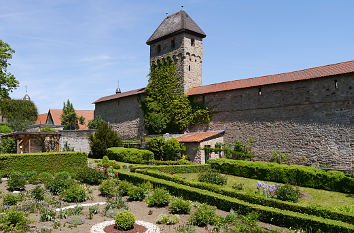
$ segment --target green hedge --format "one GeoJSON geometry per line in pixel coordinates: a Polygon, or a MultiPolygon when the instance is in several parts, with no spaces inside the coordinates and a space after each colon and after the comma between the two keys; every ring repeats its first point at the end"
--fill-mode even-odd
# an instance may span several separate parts
{"type": "Polygon", "coordinates": [[[176,196],[181,196],[186,199],[206,203],[213,205],[222,210],[229,211],[232,209],[242,214],[246,214],[254,211],[259,213],[259,220],[268,223],[280,226],[296,228],[309,229],[314,231],[319,230],[326,232],[340,232],[342,233],[354,231],[354,225],[329,219],[325,219],[320,217],[298,213],[286,210],[282,210],[270,207],[253,204],[234,198],[215,193],[209,191],[196,188],[153,177],[141,174],[123,171],[119,171],[119,178],[134,183],[139,183],[149,181],[155,186],[162,187],[166,189],[172,194],[176,196]]]}
{"type": "Polygon", "coordinates": [[[317,168],[295,165],[288,165],[273,163],[252,162],[239,160],[219,159],[209,160],[208,161],[212,168],[217,170],[221,173],[250,178],[292,184],[307,187],[322,189],[347,193],[354,193],[354,177],[346,176],[343,172],[335,171],[329,171],[327,172],[317,168]]]}
{"type": "Polygon", "coordinates": [[[13,154],[4,154],[0,155],[0,172],[4,175],[9,175],[11,172],[16,171],[29,172],[27,171],[47,172],[51,172],[53,173],[62,171],[75,172],[79,168],[87,166],[87,154],[84,152],[52,152],[50,153],[35,153],[13,154]]]}
{"type": "Polygon", "coordinates": [[[181,160],[173,161],[168,161],[156,160],[152,160],[152,164],[155,165],[189,165],[194,164],[193,162],[183,159],[179,159],[181,160]]]}
{"type": "Polygon", "coordinates": [[[308,206],[296,203],[287,202],[275,199],[268,198],[248,193],[242,191],[238,191],[229,188],[221,187],[217,185],[200,182],[196,182],[190,181],[168,173],[164,173],[159,171],[153,170],[144,170],[138,169],[136,172],[167,180],[197,188],[207,190],[224,195],[237,198],[254,204],[258,204],[286,210],[308,214],[341,221],[349,223],[354,223],[354,215],[349,214],[336,211],[317,206],[308,206]]]}
{"type": "Polygon", "coordinates": [[[130,167],[130,170],[133,172],[138,169],[148,169],[161,171],[171,173],[171,172],[176,173],[196,173],[205,171],[210,169],[210,166],[206,164],[202,164],[204,165],[169,165],[151,166],[147,165],[143,166],[138,166],[130,167]]]}
{"type": "Polygon", "coordinates": [[[107,149],[107,155],[110,160],[115,160],[121,162],[131,163],[140,164],[145,164],[150,160],[154,159],[154,155],[151,151],[133,148],[116,147],[112,147],[107,149]]]}

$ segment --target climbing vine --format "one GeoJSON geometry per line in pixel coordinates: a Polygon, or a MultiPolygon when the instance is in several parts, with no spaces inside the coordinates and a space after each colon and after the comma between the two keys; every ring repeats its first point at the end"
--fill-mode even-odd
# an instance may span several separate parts
{"type": "Polygon", "coordinates": [[[181,79],[176,73],[175,68],[176,70],[175,63],[170,59],[165,59],[163,62],[152,66],[149,76],[149,82],[146,91],[147,95],[142,105],[143,106],[145,127],[151,135],[155,133],[159,134],[168,132],[171,133],[180,132],[195,124],[208,124],[210,121],[210,110],[203,105],[191,102],[182,90],[181,79]]]}

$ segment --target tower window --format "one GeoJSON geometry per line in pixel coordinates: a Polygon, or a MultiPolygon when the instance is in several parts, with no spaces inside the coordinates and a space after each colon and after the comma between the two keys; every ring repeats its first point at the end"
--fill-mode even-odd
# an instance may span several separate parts
{"type": "Polygon", "coordinates": [[[195,46],[195,39],[193,37],[191,40],[191,46],[195,46]]]}
{"type": "Polygon", "coordinates": [[[188,67],[189,72],[191,69],[190,64],[188,67]]]}
{"type": "Polygon", "coordinates": [[[160,53],[161,51],[161,45],[157,45],[157,53],[160,53]]]}
{"type": "Polygon", "coordinates": [[[263,94],[262,93],[261,88],[258,89],[258,94],[259,96],[263,94]]]}
{"type": "Polygon", "coordinates": [[[336,90],[338,87],[338,81],[336,80],[334,82],[336,90]]]}
{"type": "Polygon", "coordinates": [[[175,47],[175,39],[172,39],[171,42],[171,48],[174,49],[175,47]]]}

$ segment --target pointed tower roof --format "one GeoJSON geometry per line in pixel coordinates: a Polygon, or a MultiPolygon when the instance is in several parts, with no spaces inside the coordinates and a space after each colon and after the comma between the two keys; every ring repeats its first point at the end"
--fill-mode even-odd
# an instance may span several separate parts
{"type": "Polygon", "coordinates": [[[180,10],[180,11],[166,17],[163,21],[148,40],[145,42],[149,45],[160,40],[162,40],[170,36],[178,34],[183,32],[187,32],[203,38],[207,37],[206,36],[206,35],[203,31],[193,20],[184,10],[180,10]]]}

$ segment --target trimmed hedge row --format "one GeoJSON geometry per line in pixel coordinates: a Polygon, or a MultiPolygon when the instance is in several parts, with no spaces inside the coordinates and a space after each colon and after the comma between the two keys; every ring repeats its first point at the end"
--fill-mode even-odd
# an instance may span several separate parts
{"type": "Polygon", "coordinates": [[[336,171],[329,171],[327,172],[317,168],[295,165],[288,165],[273,163],[267,163],[246,161],[225,159],[208,160],[208,162],[212,168],[217,170],[221,173],[250,178],[292,184],[307,187],[322,189],[347,193],[354,193],[354,178],[347,176],[342,172],[336,171]]]}
{"type": "Polygon", "coordinates": [[[151,151],[147,150],[143,150],[134,148],[114,147],[111,147],[106,150],[107,151],[107,155],[110,160],[115,160],[121,162],[131,163],[138,164],[145,164],[150,160],[154,159],[154,155],[151,151]]]}
{"type": "Polygon", "coordinates": [[[35,153],[13,154],[6,154],[0,155],[0,171],[3,175],[8,176],[11,172],[16,171],[27,172],[31,171],[44,172],[49,172],[54,173],[62,171],[66,171],[75,173],[79,168],[87,166],[87,154],[84,152],[50,152],[46,153],[35,153]]]}
{"type": "Polygon", "coordinates": [[[171,165],[151,166],[147,165],[143,166],[134,166],[130,167],[130,170],[133,172],[138,169],[148,169],[161,171],[171,173],[171,172],[176,173],[196,173],[206,171],[210,169],[210,165],[204,164],[202,165],[171,165]]]}
{"type": "Polygon", "coordinates": [[[215,193],[205,190],[195,188],[165,180],[152,177],[142,174],[123,171],[119,171],[120,179],[126,180],[133,183],[139,183],[148,181],[155,186],[162,187],[168,190],[172,194],[176,196],[181,196],[186,199],[206,203],[213,205],[222,210],[229,211],[232,209],[242,214],[246,214],[254,211],[259,213],[259,220],[265,222],[280,226],[296,228],[310,229],[314,231],[319,230],[326,232],[340,232],[342,233],[354,231],[354,225],[320,217],[298,213],[286,210],[282,210],[270,207],[253,204],[234,198],[215,193]]]}
{"type": "Polygon", "coordinates": [[[152,164],[155,165],[189,165],[194,164],[193,162],[183,159],[175,161],[168,161],[156,160],[152,160],[152,164]]]}
{"type": "Polygon", "coordinates": [[[141,169],[134,171],[136,172],[159,178],[166,180],[172,181],[176,183],[182,184],[201,189],[203,189],[217,193],[227,196],[237,198],[241,200],[255,204],[258,204],[291,211],[308,214],[345,222],[350,223],[354,223],[354,215],[352,215],[317,206],[307,206],[296,203],[287,202],[275,199],[268,198],[261,196],[257,196],[253,194],[238,191],[228,188],[221,187],[217,185],[200,182],[195,182],[183,179],[179,177],[171,175],[168,173],[164,173],[153,170],[142,170],[141,169]]]}

